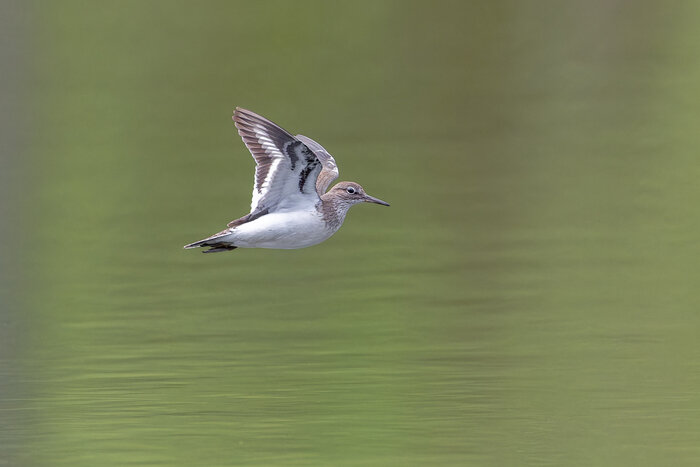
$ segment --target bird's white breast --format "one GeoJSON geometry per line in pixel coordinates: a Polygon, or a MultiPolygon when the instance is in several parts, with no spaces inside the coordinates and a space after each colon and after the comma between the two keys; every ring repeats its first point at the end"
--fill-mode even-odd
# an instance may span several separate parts
{"type": "Polygon", "coordinates": [[[245,248],[260,248],[293,249],[308,247],[319,243],[330,237],[337,229],[328,228],[320,213],[313,206],[304,210],[284,211],[266,214],[252,221],[236,227],[232,230],[230,240],[233,245],[245,248]]]}

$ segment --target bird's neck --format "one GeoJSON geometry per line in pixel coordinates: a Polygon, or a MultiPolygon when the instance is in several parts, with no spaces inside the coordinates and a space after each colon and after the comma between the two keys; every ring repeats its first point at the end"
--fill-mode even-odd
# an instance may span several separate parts
{"type": "Polygon", "coordinates": [[[341,201],[337,198],[332,196],[328,193],[321,196],[321,201],[318,206],[318,208],[322,216],[328,227],[334,230],[339,229],[343,222],[350,207],[348,204],[341,201]]]}

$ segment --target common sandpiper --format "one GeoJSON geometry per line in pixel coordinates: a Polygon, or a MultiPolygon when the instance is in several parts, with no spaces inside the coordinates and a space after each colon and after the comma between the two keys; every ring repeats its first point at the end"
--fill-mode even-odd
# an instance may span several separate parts
{"type": "Polygon", "coordinates": [[[359,184],[354,182],[339,182],[327,192],[328,186],[338,177],[339,172],[334,159],[320,144],[302,134],[294,136],[274,123],[251,111],[237,107],[233,116],[234,124],[256,163],[253,193],[250,213],[228,223],[226,229],[202,240],[187,245],[183,248],[209,247],[204,253],[229,251],[238,248],[298,249],[321,243],[333,235],[341,226],[350,207],[356,204],[366,202],[389,206],[386,202],[367,194],[359,184]]]}

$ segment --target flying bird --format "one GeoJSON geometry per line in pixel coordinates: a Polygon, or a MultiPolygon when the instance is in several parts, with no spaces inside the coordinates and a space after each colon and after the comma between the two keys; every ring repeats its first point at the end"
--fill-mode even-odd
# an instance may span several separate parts
{"type": "Polygon", "coordinates": [[[237,107],[233,116],[234,124],[256,163],[254,183],[250,213],[228,223],[226,229],[202,240],[188,244],[183,248],[209,247],[204,253],[229,251],[238,248],[298,249],[321,243],[333,235],[341,226],[350,207],[356,204],[366,202],[389,206],[386,202],[367,194],[359,184],[354,182],[339,182],[327,192],[328,186],[338,177],[339,173],[335,160],[320,144],[302,134],[294,136],[274,123],[251,111],[237,107]]]}

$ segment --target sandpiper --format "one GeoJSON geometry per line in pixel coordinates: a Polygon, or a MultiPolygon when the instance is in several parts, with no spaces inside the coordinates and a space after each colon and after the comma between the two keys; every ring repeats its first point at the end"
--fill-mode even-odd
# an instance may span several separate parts
{"type": "Polygon", "coordinates": [[[242,248],[298,249],[321,243],[334,234],[341,226],[350,207],[355,204],[366,202],[389,206],[386,202],[368,195],[360,185],[354,182],[340,182],[327,192],[328,185],[338,177],[339,173],[335,160],[320,144],[303,135],[292,135],[274,123],[251,111],[237,107],[233,116],[234,124],[256,163],[253,193],[250,213],[229,223],[226,229],[207,238],[184,246],[184,248],[209,247],[204,253],[222,252],[242,248]]]}

